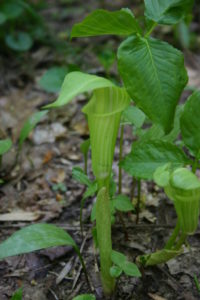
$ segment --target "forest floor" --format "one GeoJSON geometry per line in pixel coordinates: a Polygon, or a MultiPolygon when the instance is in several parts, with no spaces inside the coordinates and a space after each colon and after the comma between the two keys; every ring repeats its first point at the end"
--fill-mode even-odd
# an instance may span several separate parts
{"type": "MultiPolygon", "coordinates": [[[[17,146],[4,156],[0,176],[7,182],[0,187],[0,240],[2,241],[19,229],[29,224],[40,222],[49,222],[57,225],[67,230],[72,236],[80,247],[87,266],[94,294],[99,299],[104,299],[99,278],[98,257],[92,241],[90,215],[94,199],[88,200],[83,211],[84,221],[84,238],[80,234],[79,224],[80,202],[85,189],[72,179],[72,168],[76,166],[83,167],[83,158],[80,152],[80,143],[89,136],[87,124],[81,110],[87,99],[82,95],[64,109],[58,109],[50,112],[35,129],[24,144],[18,163],[16,165],[17,146]],[[65,191],[55,191],[55,184],[61,184],[65,187],[65,191]]],[[[99,62],[95,52],[99,44],[99,50],[106,43],[115,49],[119,43],[119,39],[101,38],[94,38],[70,41],[66,42],[66,50],[53,48],[49,46],[36,47],[26,55],[11,59],[10,55],[0,57],[1,72],[0,81],[1,90],[0,101],[0,120],[1,138],[8,133],[16,145],[23,123],[35,110],[56,99],[57,95],[44,92],[38,85],[38,80],[48,67],[72,64],[80,64],[81,70],[104,76],[105,71],[99,62]]],[[[8,300],[16,289],[23,285],[23,300],[70,300],[76,295],[89,292],[85,277],[76,256],[71,247],[58,247],[50,249],[6,259],[0,262],[0,300],[8,300]]],[[[113,300],[187,300],[200,299],[194,280],[195,274],[200,280],[200,226],[195,235],[188,239],[190,247],[185,249],[183,254],[165,264],[143,270],[142,278],[120,277],[113,300]]],[[[124,220],[128,239],[118,218],[112,228],[113,248],[122,252],[133,262],[138,255],[152,252],[163,247],[176,222],[176,217],[172,203],[167,198],[164,193],[151,182],[142,182],[142,205],[138,225],[135,214],[124,214],[124,220]]],[[[55,33],[71,29],[72,24],[80,20],[88,11],[101,6],[100,1],[81,5],[81,1],[74,1],[66,6],[62,4],[58,5],[58,1],[51,1],[50,8],[44,12],[44,16],[55,33]],[[57,14],[59,19],[50,17],[57,14]]],[[[190,78],[189,85],[200,88],[200,48],[193,52],[185,50],[186,64],[190,78]]],[[[127,126],[125,132],[124,153],[128,153],[133,139],[131,128],[127,126]]],[[[127,174],[123,174],[123,193],[130,195],[132,187],[132,180],[127,174]]],[[[116,9],[125,6],[130,7],[130,1],[116,1],[113,5],[105,5],[109,8],[116,9]]],[[[115,178],[117,182],[119,144],[118,140],[115,156],[116,160],[114,166],[115,178]]],[[[167,40],[172,38],[172,32],[157,33],[167,40]]],[[[110,71],[111,76],[117,77],[115,64],[110,71]]],[[[183,99],[189,94],[187,90],[183,95],[183,99]]],[[[135,188],[134,199],[137,195],[137,188],[135,188]]],[[[140,9],[139,3],[136,9],[140,9]]]]}

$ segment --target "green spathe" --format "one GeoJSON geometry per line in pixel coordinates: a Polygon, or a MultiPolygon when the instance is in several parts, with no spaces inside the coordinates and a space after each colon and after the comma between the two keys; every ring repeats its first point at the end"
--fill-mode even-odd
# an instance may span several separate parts
{"type": "Polygon", "coordinates": [[[62,85],[60,94],[59,95],[58,99],[54,102],[44,107],[47,108],[55,108],[60,107],[67,104],[80,94],[90,91],[92,91],[100,88],[109,87],[115,86],[112,82],[105,78],[94,75],[92,75],[77,71],[67,74],[62,85]]]}
{"type": "Polygon", "coordinates": [[[169,186],[165,188],[167,195],[173,200],[180,224],[180,227],[183,232],[189,235],[194,233],[197,229],[199,218],[199,212],[200,190],[200,182],[196,176],[196,175],[191,172],[187,169],[183,168],[179,168],[173,172],[170,178],[169,186]]]}
{"type": "Polygon", "coordinates": [[[115,145],[119,127],[121,115],[123,111],[130,103],[130,99],[124,88],[111,87],[109,88],[104,88],[95,90],[93,96],[88,104],[83,108],[83,112],[87,115],[90,132],[90,137],[92,153],[92,166],[94,174],[98,180],[103,180],[110,176],[112,165],[115,145]]]}
{"type": "Polygon", "coordinates": [[[160,186],[164,187],[165,191],[168,196],[174,203],[175,208],[177,213],[178,219],[182,232],[189,235],[194,233],[198,226],[199,214],[200,189],[200,182],[196,175],[189,170],[185,168],[179,168],[174,171],[170,171],[170,166],[165,165],[167,167],[163,167],[156,171],[153,177],[160,186]]]}
{"type": "Polygon", "coordinates": [[[157,251],[154,253],[141,256],[138,257],[137,260],[140,263],[144,266],[146,267],[164,263],[174,258],[182,253],[182,249],[178,250],[171,250],[163,249],[158,251],[157,251]]]}

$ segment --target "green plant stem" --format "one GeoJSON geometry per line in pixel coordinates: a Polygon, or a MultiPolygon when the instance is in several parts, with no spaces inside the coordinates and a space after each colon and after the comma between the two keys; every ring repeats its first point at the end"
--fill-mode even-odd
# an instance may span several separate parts
{"type": "Polygon", "coordinates": [[[194,279],[196,287],[199,293],[200,293],[200,284],[196,275],[194,275],[194,279]]]}
{"type": "Polygon", "coordinates": [[[138,224],[139,220],[140,209],[141,197],[141,181],[142,180],[138,179],[138,191],[137,200],[136,215],[136,224],[138,224]]]}
{"type": "Polygon", "coordinates": [[[112,265],[111,256],[112,249],[111,230],[111,217],[110,210],[108,186],[109,186],[110,178],[108,178],[105,182],[101,181],[99,185],[99,191],[97,196],[96,209],[96,217],[97,237],[100,255],[101,277],[103,289],[106,295],[110,295],[113,293],[115,285],[115,281],[113,277],[111,277],[110,273],[110,269],[112,265]]]}
{"type": "MultiPolygon", "coordinates": [[[[119,157],[119,167],[118,174],[119,172],[118,179],[118,193],[121,194],[122,192],[122,169],[120,164],[122,160],[123,156],[123,144],[124,130],[124,126],[122,123],[120,131],[120,140],[119,157]]],[[[128,240],[128,235],[125,224],[122,213],[120,212],[119,211],[118,215],[124,231],[125,239],[126,240],[128,240]]]]}
{"type": "Polygon", "coordinates": [[[145,35],[145,38],[149,37],[149,36],[157,25],[156,21],[155,23],[154,21],[151,27],[147,32],[145,35]]]}
{"type": "Polygon", "coordinates": [[[180,225],[178,221],[177,220],[176,227],[174,229],[172,234],[167,242],[165,246],[165,249],[169,249],[168,250],[172,248],[174,245],[178,235],[180,231],[180,225]]]}
{"type": "Polygon", "coordinates": [[[84,155],[84,172],[87,176],[88,170],[88,155],[86,155],[88,154],[84,155]]]}
{"type": "Polygon", "coordinates": [[[136,185],[136,180],[133,176],[131,189],[130,196],[131,200],[133,200],[134,196],[135,189],[136,185]]]}
{"type": "Polygon", "coordinates": [[[122,171],[121,164],[120,164],[122,160],[123,154],[123,145],[124,129],[124,125],[121,125],[120,136],[120,142],[119,157],[119,170],[118,185],[118,191],[120,195],[122,191],[122,171]]]}
{"type": "Polygon", "coordinates": [[[192,172],[195,174],[198,167],[199,159],[199,155],[200,151],[199,151],[195,158],[195,160],[192,167],[192,172]]]}
{"type": "Polygon", "coordinates": [[[86,279],[88,285],[91,291],[92,291],[92,290],[89,279],[85,263],[81,253],[78,247],[79,246],[74,246],[74,250],[75,250],[78,256],[84,272],[86,279]]]}
{"type": "Polygon", "coordinates": [[[82,237],[83,239],[83,208],[85,204],[86,198],[83,197],[81,200],[80,216],[80,229],[82,237]]]}
{"type": "Polygon", "coordinates": [[[188,234],[182,233],[175,247],[174,246],[174,250],[179,250],[183,244],[184,244],[187,237],[187,235],[188,234]]]}

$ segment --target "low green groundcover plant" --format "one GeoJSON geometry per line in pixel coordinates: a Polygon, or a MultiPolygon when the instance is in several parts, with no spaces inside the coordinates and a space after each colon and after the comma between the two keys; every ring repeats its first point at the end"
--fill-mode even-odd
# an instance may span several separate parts
{"type": "Polygon", "coordinates": [[[16,52],[21,52],[30,50],[34,43],[34,41],[39,41],[43,40],[46,36],[46,32],[44,24],[41,16],[37,12],[34,4],[29,1],[17,0],[1,0],[0,5],[0,41],[2,46],[1,51],[5,46],[16,52]]]}
{"type": "MultiPolygon", "coordinates": [[[[96,202],[93,208],[91,218],[94,224],[93,231],[93,236],[100,255],[100,264],[102,284],[105,295],[113,294],[116,284],[116,278],[123,273],[129,276],[141,277],[138,265],[149,266],[164,262],[182,253],[182,246],[186,241],[188,235],[194,234],[198,224],[199,216],[200,182],[195,173],[199,167],[200,151],[200,92],[196,91],[187,100],[185,105],[178,105],[182,93],[188,82],[187,72],[184,65],[184,58],[182,53],[171,45],[151,36],[152,32],[158,26],[178,24],[192,9],[193,1],[189,0],[178,1],[174,0],[144,0],[145,9],[144,17],[137,19],[131,10],[126,8],[113,12],[100,9],[96,10],[90,14],[80,23],[75,25],[72,30],[71,37],[87,37],[105,35],[114,35],[126,37],[119,47],[117,53],[117,64],[123,85],[117,84],[105,78],[77,71],[68,73],[64,80],[59,97],[56,101],[44,108],[57,108],[68,104],[80,94],[87,92],[92,92],[89,102],[83,108],[90,130],[90,138],[80,146],[85,160],[84,171],[77,167],[73,171],[73,177],[87,187],[81,202],[81,227],[83,231],[82,216],[82,209],[87,198],[96,195],[96,202]],[[172,201],[177,214],[177,224],[164,249],[137,258],[137,265],[127,260],[126,256],[116,251],[112,247],[111,226],[114,221],[114,215],[116,211],[125,212],[135,210],[131,202],[122,192],[122,168],[138,181],[138,201],[140,198],[141,180],[154,180],[165,192],[172,201]],[[125,124],[131,124],[137,141],[133,143],[131,152],[123,158],[123,133],[125,124]],[[113,178],[112,167],[115,147],[119,129],[120,127],[120,143],[118,193],[113,178]],[[88,179],[88,169],[87,160],[90,147],[92,160],[92,169],[95,180],[88,179]],[[181,132],[182,140],[178,138],[181,132]]],[[[87,278],[86,268],[82,257],[75,243],[69,235],[61,229],[51,225],[39,224],[27,227],[16,233],[0,245],[0,258],[58,245],[69,245],[73,246],[80,259],[87,278]]],[[[91,295],[87,295],[77,299],[91,299],[91,295]]]]}

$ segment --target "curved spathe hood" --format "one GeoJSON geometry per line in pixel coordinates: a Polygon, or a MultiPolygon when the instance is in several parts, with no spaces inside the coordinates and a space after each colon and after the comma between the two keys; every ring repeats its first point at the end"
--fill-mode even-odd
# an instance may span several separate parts
{"type": "Polygon", "coordinates": [[[106,88],[98,89],[94,91],[91,99],[88,104],[84,107],[82,111],[87,115],[90,132],[91,145],[92,153],[92,166],[94,174],[97,179],[104,179],[110,175],[111,171],[115,145],[119,127],[120,122],[121,114],[125,108],[129,105],[130,99],[124,88],[115,87],[108,87],[106,88]]]}

